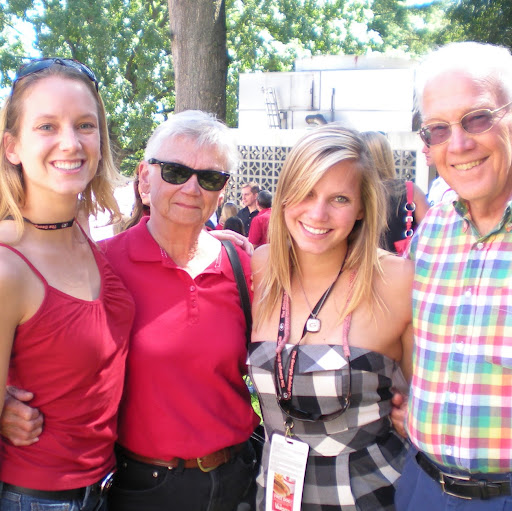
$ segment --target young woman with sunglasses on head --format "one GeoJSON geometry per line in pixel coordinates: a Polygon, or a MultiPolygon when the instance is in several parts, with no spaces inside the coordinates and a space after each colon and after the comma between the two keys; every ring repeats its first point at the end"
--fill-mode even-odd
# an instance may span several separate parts
{"type": "MultiPolygon", "coordinates": [[[[265,447],[259,483],[258,506],[263,511],[266,499],[281,509],[301,509],[307,511],[326,509],[377,511],[393,509],[394,485],[400,474],[407,447],[390,426],[391,389],[400,365],[409,379],[411,343],[411,307],[410,302],[412,267],[409,262],[378,249],[379,237],[386,219],[384,191],[366,145],[359,134],[335,124],[316,128],[303,137],[289,153],[278,181],[270,224],[270,243],[255,251],[252,260],[255,296],[253,308],[254,324],[249,356],[249,370],[259,395],[268,442],[265,447]],[[283,445],[283,434],[307,452],[302,502],[300,494],[291,499],[294,489],[300,486],[300,475],[284,477],[279,468],[287,463],[280,452],[269,464],[269,452],[283,445]],[[267,481],[267,473],[276,475],[267,481]]],[[[288,468],[292,473],[300,463],[288,460],[288,468]]]]}
{"type": "Polygon", "coordinates": [[[29,404],[44,415],[44,428],[36,441],[22,447],[3,440],[0,455],[0,510],[58,509],[96,511],[106,509],[105,494],[111,483],[115,461],[113,449],[117,428],[117,411],[122,392],[128,339],[134,315],[133,300],[106,260],[75,219],[79,211],[86,216],[99,210],[109,210],[112,220],[120,216],[112,191],[117,175],[111,155],[104,107],[93,72],[80,62],[68,59],[51,58],[31,61],[19,70],[1,113],[0,172],[0,292],[2,306],[0,312],[0,380],[33,393],[29,404]]]}

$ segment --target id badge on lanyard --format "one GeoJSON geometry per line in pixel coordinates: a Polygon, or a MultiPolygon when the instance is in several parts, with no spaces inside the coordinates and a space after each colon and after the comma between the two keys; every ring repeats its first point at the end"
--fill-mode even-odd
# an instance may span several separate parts
{"type": "Polygon", "coordinates": [[[309,445],[301,441],[275,433],[272,436],[266,487],[266,502],[265,511],[301,511],[302,494],[309,449],[309,445]]]}

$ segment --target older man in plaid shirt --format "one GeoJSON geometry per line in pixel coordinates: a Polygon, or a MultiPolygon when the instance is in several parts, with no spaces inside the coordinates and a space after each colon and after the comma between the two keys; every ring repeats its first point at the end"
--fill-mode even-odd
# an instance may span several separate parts
{"type": "Polygon", "coordinates": [[[413,290],[413,319],[415,339],[412,380],[406,418],[406,427],[412,446],[396,495],[396,511],[483,510],[511,510],[512,434],[512,94],[512,57],[507,49],[478,43],[453,43],[436,51],[425,60],[418,72],[418,98],[423,120],[420,135],[430,150],[439,173],[458,195],[459,199],[436,206],[427,213],[411,245],[410,256],[415,262],[415,278],[413,290]]]}

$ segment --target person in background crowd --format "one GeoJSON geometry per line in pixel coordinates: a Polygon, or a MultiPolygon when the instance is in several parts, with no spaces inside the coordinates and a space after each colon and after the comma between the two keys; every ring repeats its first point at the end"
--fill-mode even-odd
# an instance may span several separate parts
{"type": "MultiPolygon", "coordinates": [[[[273,443],[284,434],[309,446],[301,508],[305,511],[335,510],[362,511],[392,510],[395,486],[405,460],[406,444],[391,428],[390,417],[393,379],[401,364],[407,378],[410,373],[410,355],[412,348],[410,295],[412,276],[412,263],[377,248],[384,222],[385,193],[367,147],[359,134],[333,122],[309,131],[290,151],[279,177],[269,228],[270,243],[255,250],[252,261],[255,296],[253,304],[254,325],[248,360],[250,375],[259,395],[267,437],[273,443]]],[[[276,500],[289,496],[291,490],[282,486],[283,479],[266,480],[269,469],[270,442],[264,447],[262,470],[258,479],[258,507],[263,511],[267,492],[276,500]]]]}
{"type": "Polygon", "coordinates": [[[264,189],[257,194],[257,206],[259,213],[252,221],[248,237],[250,243],[252,243],[255,248],[268,242],[267,233],[271,213],[272,199],[272,194],[264,189]]]}
{"type": "MultiPolygon", "coordinates": [[[[512,321],[512,137],[512,56],[507,48],[477,43],[451,43],[430,54],[417,71],[416,95],[423,120],[420,135],[430,151],[439,174],[458,195],[458,201],[441,203],[427,213],[410,246],[410,256],[416,267],[413,289],[414,359],[406,425],[412,447],[397,490],[396,507],[398,511],[448,510],[475,511],[512,510],[512,451],[509,444],[512,434],[512,357],[511,353],[512,321]]],[[[393,412],[395,422],[399,428],[407,405],[393,412]]],[[[397,395],[394,402],[399,405],[404,396],[397,395]]]]}
{"type": "Polygon", "coordinates": [[[135,178],[133,182],[133,186],[135,199],[130,218],[124,225],[122,230],[125,230],[137,224],[143,216],[149,216],[150,212],[150,203],[148,194],[140,190],[139,181],[139,176],[140,164],[137,169],[135,178]]]}
{"type": "Polygon", "coordinates": [[[216,228],[218,230],[224,229],[224,225],[226,221],[229,217],[236,216],[238,211],[238,210],[235,204],[231,202],[225,202],[222,207],[219,219],[219,222],[216,228]]]}
{"type": "Polygon", "coordinates": [[[430,148],[425,144],[423,144],[422,152],[425,156],[426,163],[428,167],[430,167],[434,166],[434,162],[432,157],[431,155],[430,148]]]}
{"type": "Polygon", "coordinates": [[[123,387],[129,335],[135,313],[132,298],[105,258],[75,219],[81,212],[85,218],[99,210],[108,211],[112,221],[121,217],[112,192],[118,177],[111,155],[105,110],[94,74],[87,66],[75,60],[60,58],[44,58],[30,61],[18,71],[0,116],[0,250],[0,378],[5,388],[7,367],[9,371],[8,383],[27,390],[14,393],[45,415],[44,429],[41,433],[42,418],[37,412],[29,416],[38,441],[22,446],[17,442],[1,441],[0,462],[0,511],[30,511],[36,509],[57,509],[93,511],[106,510],[106,493],[112,481],[118,410],[123,387]]]}
{"type": "MultiPolygon", "coordinates": [[[[430,186],[428,194],[428,200],[430,207],[440,202],[457,200],[457,195],[449,186],[442,177],[439,176],[433,180],[430,186]]],[[[430,148],[424,143],[422,151],[425,156],[427,165],[430,167],[434,166],[433,158],[430,153],[430,148]]]]}
{"type": "Polygon", "coordinates": [[[220,219],[221,212],[221,208],[224,201],[224,189],[219,195],[217,203],[217,206],[214,211],[210,217],[205,223],[205,227],[209,230],[216,230],[220,219]]]}
{"type": "MultiPolygon", "coordinates": [[[[204,511],[234,511],[254,482],[255,453],[248,439],[260,421],[251,406],[249,392],[243,378],[246,371],[246,323],[230,261],[222,244],[204,229],[205,223],[217,206],[218,198],[238,162],[238,151],[229,129],[210,115],[197,111],[186,111],[172,116],[158,127],[149,139],[139,173],[141,191],[150,197],[151,214],[136,225],[101,244],[104,253],[135,298],[136,314],[130,342],[125,386],[119,420],[118,471],[109,498],[109,511],[204,511]]],[[[246,279],[250,284],[250,258],[237,248],[246,279]]]]}
{"type": "Polygon", "coordinates": [[[395,244],[406,238],[408,233],[411,236],[425,215],[429,207],[425,194],[417,185],[413,183],[413,198],[414,206],[407,206],[406,182],[397,178],[392,149],[388,140],[382,133],[369,131],[361,134],[368,146],[378,173],[385,186],[387,197],[387,227],[384,231],[381,240],[381,247],[391,252],[400,252],[395,244]],[[412,215],[411,232],[407,233],[406,217],[412,215]]]}
{"type": "MultiPolygon", "coordinates": [[[[428,194],[428,199],[430,206],[434,206],[436,204],[440,202],[449,201],[453,201],[458,199],[456,192],[450,188],[446,181],[441,177],[439,176],[433,180],[430,186],[428,194]]],[[[433,160],[427,156],[430,152],[429,150],[426,154],[428,160],[426,161],[433,160]]],[[[425,145],[424,148],[430,149],[425,145]]]]}
{"type": "Polygon", "coordinates": [[[241,219],[237,216],[232,216],[228,218],[227,218],[224,225],[224,229],[233,231],[245,236],[245,233],[243,223],[241,219]]]}
{"type": "Polygon", "coordinates": [[[438,176],[431,184],[428,194],[428,200],[431,207],[441,202],[452,201],[450,202],[456,201],[458,197],[455,191],[450,188],[450,187],[442,177],[438,176]]]}
{"type": "Polygon", "coordinates": [[[247,235],[248,235],[250,228],[251,223],[254,217],[258,216],[258,211],[256,201],[257,196],[261,188],[255,183],[249,183],[244,185],[243,185],[241,189],[242,201],[245,207],[240,210],[237,215],[241,218],[244,224],[244,229],[247,235]]]}

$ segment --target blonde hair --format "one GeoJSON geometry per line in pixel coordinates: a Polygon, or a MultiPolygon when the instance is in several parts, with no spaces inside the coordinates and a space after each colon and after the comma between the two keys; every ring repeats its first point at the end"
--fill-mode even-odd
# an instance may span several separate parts
{"type": "Polygon", "coordinates": [[[231,202],[226,202],[222,207],[220,218],[220,222],[223,226],[227,218],[238,215],[237,214],[238,210],[235,204],[231,202]]]}
{"type": "Polygon", "coordinates": [[[98,111],[100,138],[100,153],[102,157],[99,163],[95,176],[80,195],[80,209],[87,217],[91,214],[96,214],[100,211],[109,211],[111,223],[121,220],[121,214],[113,193],[114,188],[122,179],[115,166],[111,150],[104,104],[96,89],[95,85],[87,76],[76,69],[58,64],[55,64],[42,70],[25,76],[16,83],[5,102],[0,114],[0,221],[11,216],[15,221],[19,237],[23,233],[24,225],[21,209],[25,202],[25,191],[22,166],[13,164],[7,159],[4,138],[4,133],[10,133],[15,139],[19,136],[26,96],[33,84],[51,76],[55,76],[84,83],[93,96],[97,104],[98,111]]]}
{"type": "Polygon", "coordinates": [[[343,314],[349,314],[364,300],[376,298],[373,286],[374,274],[382,271],[378,260],[377,249],[380,234],[385,224],[385,197],[382,184],[374,167],[367,147],[358,132],[348,129],[337,123],[332,123],[315,128],[300,139],[288,154],[278,180],[269,226],[269,260],[263,271],[261,285],[262,292],[255,321],[256,326],[268,318],[281,300],[283,291],[290,294],[292,272],[294,268],[300,271],[294,242],[286,226],[284,215],[285,208],[300,203],[332,166],[344,161],[352,162],[360,176],[360,192],[364,216],[362,220],[358,220],[348,238],[349,253],[345,266],[346,271],[357,269],[351,300],[343,314]]]}
{"type": "Polygon", "coordinates": [[[386,136],[379,132],[368,131],[360,133],[366,143],[370,152],[373,161],[380,178],[384,181],[394,179],[397,177],[395,167],[392,148],[386,136]]]}

